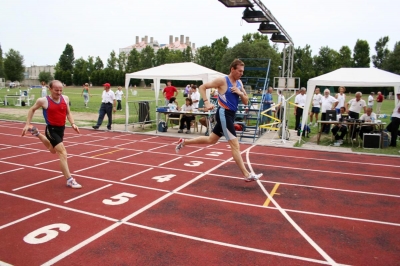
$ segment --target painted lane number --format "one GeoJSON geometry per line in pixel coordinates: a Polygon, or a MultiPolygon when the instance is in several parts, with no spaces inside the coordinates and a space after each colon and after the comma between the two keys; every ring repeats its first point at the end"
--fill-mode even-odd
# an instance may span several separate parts
{"type": "Polygon", "coordinates": [[[207,154],[209,156],[218,157],[224,153],[222,152],[209,152],[211,153],[207,154]]]}
{"type": "Polygon", "coordinates": [[[104,199],[102,202],[107,205],[120,205],[125,203],[129,201],[129,198],[132,198],[136,196],[137,195],[133,194],[124,192],[117,195],[111,197],[111,199],[114,199],[118,201],[114,201],[109,199],[104,199]]]}
{"type": "Polygon", "coordinates": [[[30,233],[23,238],[24,241],[29,244],[41,244],[49,241],[57,237],[59,233],[58,231],[53,229],[57,229],[61,231],[66,232],[71,228],[68,224],[58,223],[56,224],[49,225],[38,229],[30,233]]]}
{"type": "Polygon", "coordinates": [[[176,176],[177,175],[171,174],[168,175],[156,176],[151,179],[153,179],[158,180],[156,181],[161,183],[163,182],[170,181],[172,178],[176,176]]]}
{"type": "Polygon", "coordinates": [[[199,166],[204,163],[201,161],[190,161],[189,163],[185,163],[184,166],[195,167],[199,166]]]}

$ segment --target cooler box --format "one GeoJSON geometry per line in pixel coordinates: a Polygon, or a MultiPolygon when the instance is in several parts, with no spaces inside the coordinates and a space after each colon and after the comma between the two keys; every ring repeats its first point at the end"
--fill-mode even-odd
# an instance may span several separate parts
{"type": "Polygon", "coordinates": [[[381,134],[377,134],[373,133],[375,134],[364,134],[363,137],[363,148],[380,148],[381,140],[381,134]]]}

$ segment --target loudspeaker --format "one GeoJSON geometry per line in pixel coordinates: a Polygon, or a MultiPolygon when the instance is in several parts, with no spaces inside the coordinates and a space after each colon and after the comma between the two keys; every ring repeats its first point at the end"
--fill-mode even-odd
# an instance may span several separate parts
{"type": "Polygon", "coordinates": [[[381,140],[381,134],[363,134],[363,148],[380,148],[381,140]]]}

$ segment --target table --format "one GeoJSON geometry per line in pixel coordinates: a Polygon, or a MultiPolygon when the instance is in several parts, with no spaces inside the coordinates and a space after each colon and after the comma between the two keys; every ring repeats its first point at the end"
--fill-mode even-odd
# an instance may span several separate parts
{"type": "MultiPolygon", "coordinates": [[[[351,122],[345,121],[347,122],[331,121],[323,121],[319,120],[318,122],[317,120],[318,126],[318,131],[317,144],[319,144],[323,126],[321,124],[333,125],[342,124],[348,126],[349,130],[348,129],[348,134],[352,134],[351,133],[350,127],[361,126],[379,126],[379,131],[382,132],[384,127],[387,124],[385,123],[381,123],[363,122],[359,122],[353,121],[355,122],[351,122]]],[[[383,147],[383,138],[381,138],[381,147],[383,147]]],[[[358,134],[357,133],[356,138],[358,138],[358,134]]],[[[351,140],[352,142],[354,141],[352,140],[351,140]]]]}
{"type": "MultiPolygon", "coordinates": [[[[182,115],[185,114],[189,114],[195,116],[211,116],[215,114],[215,112],[213,111],[202,112],[202,111],[189,112],[181,111],[156,111],[157,115],[157,126],[156,133],[158,130],[159,118],[159,114],[165,114],[163,115],[174,114],[178,114],[182,115]]],[[[211,128],[211,124],[209,120],[209,128],[211,128]]],[[[168,122],[167,120],[166,122],[168,122]]]]}

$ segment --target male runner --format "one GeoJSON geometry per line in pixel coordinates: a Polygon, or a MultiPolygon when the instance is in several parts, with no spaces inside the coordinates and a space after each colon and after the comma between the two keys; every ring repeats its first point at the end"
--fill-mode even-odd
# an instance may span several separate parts
{"type": "Polygon", "coordinates": [[[224,77],[218,78],[210,82],[204,84],[199,87],[200,93],[203,99],[205,111],[214,109],[214,105],[210,103],[206,96],[206,89],[213,88],[218,89],[218,102],[219,106],[216,112],[216,119],[217,123],[212,132],[208,137],[204,136],[188,140],[180,139],[176,148],[177,154],[185,145],[202,144],[214,144],[223,136],[227,139],[232,151],[233,158],[244,176],[245,181],[256,181],[263,175],[251,173],[247,170],[241,157],[239,144],[234,126],[234,121],[240,97],[243,104],[248,105],[248,97],[239,78],[243,75],[244,69],[244,64],[240,59],[235,59],[230,66],[230,74],[224,77]]]}
{"type": "Polygon", "coordinates": [[[63,94],[62,96],[63,86],[61,82],[57,80],[53,80],[49,85],[50,95],[42,98],[38,98],[35,104],[29,109],[26,123],[21,136],[24,136],[28,131],[39,138],[49,151],[54,154],[57,153],[60,160],[60,167],[63,174],[67,180],[66,185],[72,188],[81,188],[82,186],[76,182],[70,173],[67,162],[67,152],[63,144],[63,140],[66,118],[67,118],[74,130],[79,134],[79,130],[75,123],[69,108],[69,98],[63,94]],[[36,127],[32,127],[30,124],[35,111],[41,107],[43,109],[43,113],[46,123],[45,135],[41,134],[36,127]]]}

